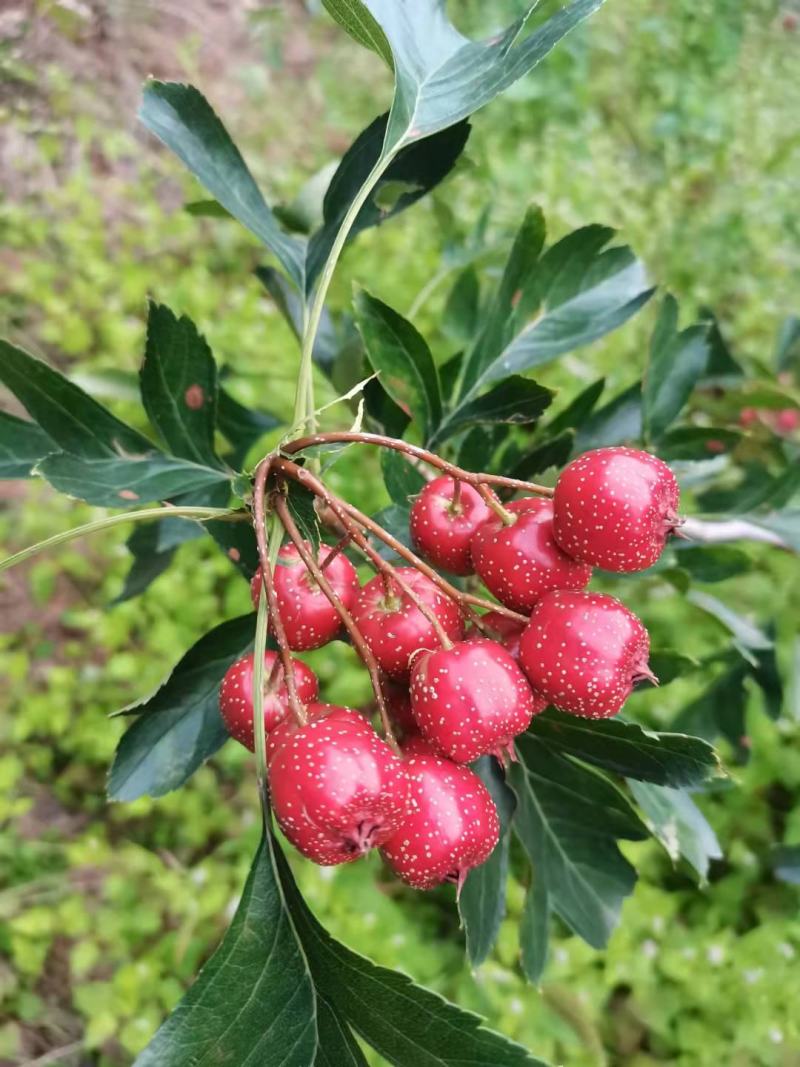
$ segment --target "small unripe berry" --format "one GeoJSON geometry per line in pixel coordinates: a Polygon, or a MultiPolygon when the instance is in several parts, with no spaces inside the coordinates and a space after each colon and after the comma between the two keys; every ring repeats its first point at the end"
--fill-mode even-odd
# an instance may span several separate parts
{"type": "MultiPolygon", "coordinates": [[[[419,649],[437,649],[440,643],[432,624],[395,582],[390,581],[388,593],[382,576],[377,576],[363,586],[352,607],[352,615],[381,669],[392,678],[401,680],[408,678],[410,659],[419,649]]],[[[463,636],[464,620],[458,605],[451,599],[440,592],[433,582],[414,568],[397,568],[398,573],[420,598],[435,614],[449,639],[458,640],[463,636]]]]}
{"type": "MultiPolygon", "coordinates": [[[[228,669],[221,684],[219,700],[221,713],[229,734],[250,750],[254,752],[253,707],[253,684],[254,654],[250,653],[237,661],[228,669]]],[[[267,649],[264,656],[264,685],[263,708],[264,726],[266,733],[272,730],[287,716],[289,709],[288,691],[282,665],[276,652],[267,649]]],[[[318,680],[313,671],[302,661],[293,658],[294,675],[298,698],[304,704],[315,701],[318,695],[318,680]]]]}
{"type": "Polygon", "coordinates": [[[507,504],[505,509],[515,517],[513,524],[507,525],[495,515],[478,530],[472,540],[471,552],[476,571],[489,590],[507,607],[528,614],[543,594],[553,589],[584,589],[591,577],[591,568],[575,560],[558,546],[553,533],[553,506],[551,501],[538,498],[527,498],[507,504]]]}
{"type": "Polygon", "coordinates": [[[415,738],[404,747],[406,758],[405,765],[410,784],[408,808],[395,834],[387,840],[381,851],[391,870],[407,884],[417,889],[428,890],[443,882],[455,882],[459,892],[469,870],[487,860],[499,840],[499,822],[495,805],[489,792],[474,772],[439,756],[421,739],[415,738]]]}
{"type": "Polygon", "coordinates": [[[648,666],[649,636],[641,621],[618,600],[603,594],[553,592],[543,597],[533,612],[528,626],[521,637],[520,662],[535,692],[563,711],[590,718],[607,718],[619,712],[637,682],[646,679],[656,681],[648,666]]]}
{"type": "MultiPolygon", "coordinates": [[[[342,630],[342,622],[337,612],[304,564],[294,544],[286,544],[281,548],[273,574],[278,610],[286,632],[287,641],[291,650],[302,651],[318,648],[333,640],[342,630]]],[[[357,572],[345,555],[339,551],[325,568],[325,576],[347,610],[351,607],[360,587],[357,572]]],[[[259,569],[251,580],[251,598],[257,608],[262,582],[262,575],[259,569]]],[[[320,544],[316,559],[322,567],[332,550],[328,545],[320,544]]],[[[313,554],[312,546],[306,542],[306,548],[313,554]]]]}
{"type": "Polygon", "coordinates": [[[680,524],[678,515],[679,491],[675,478],[668,466],[654,455],[628,447],[608,447],[587,452],[568,465],[559,477],[554,494],[554,535],[561,548],[575,559],[616,572],[632,572],[646,569],[658,560],[667,539],[680,524]]]}
{"type": "Polygon", "coordinates": [[[483,624],[491,630],[493,634],[486,634],[476,627],[469,636],[468,640],[478,640],[488,636],[495,638],[509,653],[518,663],[520,639],[528,620],[519,622],[497,611],[489,611],[481,617],[483,624]]]}
{"type": "Polygon", "coordinates": [[[411,684],[411,699],[413,714],[423,736],[443,755],[459,763],[466,763],[490,752],[503,761],[507,753],[514,759],[513,738],[527,728],[535,712],[543,710],[545,704],[534,695],[524,673],[510,654],[496,642],[486,639],[475,639],[456,644],[451,648],[420,655],[413,664],[411,684]]]}
{"type": "Polygon", "coordinates": [[[459,575],[468,575],[474,572],[470,548],[471,538],[478,528],[493,516],[493,512],[476,489],[467,483],[458,482],[447,476],[442,476],[428,483],[413,502],[410,512],[410,534],[415,547],[437,567],[459,575]]]}
{"type": "Polygon", "coordinates": [[[286,718],[269,736],[269,782],[271,802],[278,823],[289,840],[304,856],[323,866],[344,863],[358,859],[373,847],[380,846],[396,833],[406,813],[409,783],[404,762],[381,740],[362,716],[350,709],[328,705],[310,705],[308,724],[301,726],[286,718]]]}

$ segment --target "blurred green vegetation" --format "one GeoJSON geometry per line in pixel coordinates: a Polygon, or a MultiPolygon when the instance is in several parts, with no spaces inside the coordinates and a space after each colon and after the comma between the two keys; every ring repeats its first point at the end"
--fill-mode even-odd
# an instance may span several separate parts
{"type": "MultiPolygon", "coordinates": [[[[231,915],[259,834],[252,759],[231,743],[177,794],[118,807],[104,801],[104,777],[123,723],[106,715],[151,691],[189,644],[220,619],[248,610],[247,588],[214,549],[200,541],[180,548],[176,565],[138,600],[112,607],[128,566],[123,531],[69,546],[12,573],[1,593],[0,848],[0,1062],[22,1063],[49,1049],[66,1048],[62,1062],[114,1066],[131,1062],[206,958],[231,915]]],[[[755,368],[767,365],[778,321],[793,310],[800,257],[795,178],[800,157],[799,35],[773,0],[610,0],[600,14],[530,78],[476,119],[467,159],[440,192],[388,226],[364,235],[347,255],[332,298],[344,304],[354,278],[403,311],[440,268],[442,232],[469,231],[488,204],[491,233],[501,241],[531,199],[542,204],[554,235],[592,220],[616,225],[689,313],[705,303],[716,310],[738,353],[755,368]]],[[[376,861],[332,872],[293,861],[302,887],[319,916],[343,941],[445,993],[543,1056],[576,1067],[590,1064],[779,1067],[800,1064],[798,892],[772,878],[769,852],[776,842],[800,842],[800,705],[796,690],[780,722],[768,721],[754,692],[748,699],[749,764],[733,768],[731,786],[699,799],[726,853],[702,889],[652,843],[629,847],[643,875],[606,953],[596,953],[560,929],[541,990],[524,985],[515,956],[522,889],[514,886],[497,952],[475,975],[469,974],[449,890],[421,896],[382,879],[376,861]]],[[[0,55],[15,92],[2,98],[10,147],[0,218],[4,269],[0,313],[11,339],[45,355],[131,418],[131,382],[143,350],[147,294],[196,319],[242,400],[289,417],[296,361],[295,343],[252,275],[260,250],[232,222],[193,218],[180,205],[200,195],[175,162],[133,127],[133,99],[112,88],[106,101],[69,51],[32,63],[23,32],[0,55]]],[[[251,12],[247,52],[210,71],[203,66],[203,35],[176,29],[168,73],[194,79],[224,115],[266,189],[288,200],[305,177],[337,155],[390,95],[380,63],[319,19],[309,20],[287,3],[251,12]]],[[[759,547],[752,573],[717,585],[714,594],[763,625],[776,623],[783,669],[793,670],[799,580],[795,560],[759,547]]],[[[653,631],[653,644],[695,654],[726,647],[726,632],[656,578],[625,587],[623,595],[653,631]]],[[[0,545],[10,551],[90,518],[93,510],[33,485],[0,497],[0,545]]],[[[651,309],[640,321],[541,374],[549,386],[610,376],[610,391],[640,376],[651,309]]],[[[357,703],[367,698],[366,680],[349,650],[339,644],[310,656],[330,700],[357,703]]],[[[371,508],[384,502],[376,466],[350,450],[330,473],[335,488],[371,508]]],[[[710,679],[693,677],[636,697],[635,714],[663,725],[710,679]]],[[[462,26],[476,32],[492,30],[516,4],[463,0],[453,6],[462,26]]],[[[420,327],[433,327],[448,287],[443,281],[419,311],[420,327]]],[[[73,42],[83,31],[66,6],[57,31],[73,42]]],[[[320,379],[319,402],[334,398],[320,379]]]]}

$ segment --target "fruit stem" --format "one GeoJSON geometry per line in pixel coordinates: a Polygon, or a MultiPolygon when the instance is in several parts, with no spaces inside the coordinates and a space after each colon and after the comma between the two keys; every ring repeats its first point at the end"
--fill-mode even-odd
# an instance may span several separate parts
{"type": "MultiPolygon", "coordinates": [[[[270,538],[271,543],[268,548],[266,533],[266,511],[265,488],[271,465],[269,457],[260,463],[256,470],[254,482],[253,517],[262,574],[262,588],[265,592],[267,608],[284,670],[290,711],[298,725],[303,726],[307,720],[306,714],[298,695],[292,659],[282,620],[279,612],[273,580],[270,548],[276,545],[274,552],[276,557],[280,546],[278,537],[270,538]]],[[[258,717],[254,711],[254,725],[257,746],[259,741],[258,733],[263,732],[263,710],[258,717]]],[[[254,677],[257,670],[263,675],[263,663],[259,661],[257,648],[254,677]]],[[[263,700],[263,691],[261,681],[256,687],[260,707],[263,700]]],[[[260,658],[263,662],[263,651],[260,658]]],[[[256,701],[254,694],[254,710],[256,701]]]]}
{"type": "Polygon", "coordinates": [[[453,478],[453,493],[449,508],[450,515],[459,515],[461,512],[460,502],[461,504],[461,493],[462,481],[457,478],[453,478]]]}
{"type": "Polygon", "coordinates": [[[477,489],[487,506],[497,515],[505,526],[513,525],[516,520],[515,516],[505,508],[492,491],[487,484],[482,483],[477,485],[477,489]]]}
{"type": "Polygon", "coordinates": [[[320,569],[324,572],[338,555],[339,556],[352,540],[351,533],[346,533],[330,551],[320,566],[320,569]]]}
{"type": "Polygon", "coordinates": [[[473,473],[448,462],[432,452],[414,444],[384,435],[353,431],[334,431],[296,439],[283,445],[280,451],[286,455],[293,455],[308,448],[329,443],[360,443],[393,449],[435,467],[445,473],[477,488],[483,485],[495,485],[506,488],[528,492],[547,497],[553,496],[553,489],[539,484],[487,473],[473,473]]]}
{"type": "Polygon", "coordinates": [[[351,615],[329,582],[319,565],[310,552],[292,517],[285,499],[282,495],[275,495],[275,511],[287,534],[296,547],[301,559],[312,576],[339,615],[359,655],[365,664],[369,673],[379,710],[385,738],[394,751],[399,754],[400,750],[393,733],[386,704],[380,682],[380,672],[376,661],[366,641],[351,615]]]}

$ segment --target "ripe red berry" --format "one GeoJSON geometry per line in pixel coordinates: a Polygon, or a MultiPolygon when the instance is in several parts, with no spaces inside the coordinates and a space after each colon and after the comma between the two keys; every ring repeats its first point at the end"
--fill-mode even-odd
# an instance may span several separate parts
{"type": "MultiPolygon", "coordinates": [[[[340,632],[342,624],[338,613],[308,571],[293,544],[285,544],[280,551],[277,565],[273,571],[276,599],[289,646],[292,650],[301,651],[318,648],[333,640],[340,632]]],[[[339,552],[325,568],[325,576],[346,607],[350,608],[360,587],[356,570],[344,554],[339,552]]],[[[261,589],[262,577],[260,569],[251,580],[251,597],[256,608],[261,589]]],[[[332,550],[329,546],[320,545],[316,557],[321,567],[332,550]]],[[[312,547],[306,542],[306,546],[311,553],[312,547]]]]}
{"type": "MultiPolygon", "coordinates": [[[[526,625],[496,611],[489,611],[482,616],[482,622],[491,630],[498,641],[511,655],[515,660],[519,661],[519,651],[520,639],[526,625]]],[[[471,633],[469,640],[478,640],[487,636],[480,630],[476,628],[471,633]]]]}
{"type": "Polygon", "coordinates": [[[535,697],[525,675],[513,658],[501,645],[485,638],[463,642],[417,657],[412,670],[411,697],[413,713],[422,734],[440,753],[459,763],[467,763],[489,752],[504,761],[507,752],[514,759],[513,738],[527,728],[534,714],[544,709],[545,703],[535,697]]]}
{"type": "Polygon", "coordinates": [[[641,621],[618,600],[603,594],[553,592],[542,598],[532,614],[530,622],[521,639],[520,661],[535,691],[547,701],[564,711],[589,718],[607,718],[619,712],[636,683],[644,679],[656,680],[648,667],[649,636],[641,621]]]}
{"type": "Polygon", "coordinates": [[[673,474],[665,463],[649,453],[625,447],[610,447],[587,452],[568,465],[559,477],[554,494],[554,535],[561,548],[576,559],[617,572],[639,571],[653,565],[661,554],[666,540],[680,523],[678,516],[679,490],[673,474]]]}
{"type": "Polygon", "coordinates": [[[515,610],[528,614],[542,595],[553,589],[582,590],[591,578],[591,568],[583,563],[579,563],[560,548],[553,535],[553,507],[551,501],[537,498],[527,498],[505,505],[515,518],[514,524],[506,525],[495,515],[477,531],[472,540],[471,551],[476,571],[489,590],[505,605],[515,610]]]}
{"type": "Polygon", "coordinates": [[[499,822],[495,805],[489,792],[474,772],[439,756],[421,739],[415,738],[404,747],[406,758],[405,765],[410,784],[408,809],[397,831],[383,846],[382,854],[395,874],[413,888],[428,890],[443,882],[455,882],[459,892],[469,870],[487,860],[499,840],[499,822]]]}
{"type": "MultiPolygon", "coordinates": [[[[382,670],[392,678],[403,679],[407,677],[411,658],[419,649],[437,649],[440,644],[432,624],[395,582],[391,582],[388,594],[383,579],[377,576],[362,587],[352,607],[352,615],[382,670]]],[[[464,620],[458,605],[451,599],[440,592],[433,582],[414,568],[397,568],[399,574],[423,602],[432,609],[450,640],[460,640],[464,631],[464,620]]]]}
{"type": "Polygon", "coordinates": [[[418,495],[410,510],[410,534],[415,547],[436,566],[459,575],[468,575],[474,572],[470,549],[470,541],[476,530],[494,514],[475,487],[443,475],[431,481],[418,495]],[[459,493],[455,499],[456,485],[459,493]]]}
{"type": "MultiPolygon", "coordinates": [[[[237,661],[226,672],[221,685],[219,699],[221,714],[229,734],[250,750],[254,752],[253,707],[252,691],[253,687],[254,654],[250,653],[237,661]]],[[[267,650],[264,657],[264,694],[263,707],[265,732],[271,731],[285,718],[289,710],[288,693],[282,665],[276,652],[267,650]]],[[[318,680],[313,671],[302,661],[293,658],[294,674],[298,697],[305,704],[316,700],[318,693],[318,680]]]]}
{"type": "Polygon", "coordinates": [[[778,410],[774,418],[776,432],[788,435],[794,433],[800,426],[800,410],[791,408],[778,410]]]}
{"type": "Polygon", "coordinates": [[[397,831],[406,813],[409,784],[404,762],[379,738],[364,717],[350,709],[328,705],[310,705],[308,723],[302,727],[286,718],[269,737],[269,781],[271,802],[278,823],[289,840],[304,856],[323,866],[355,861],[370,849],[383,844],[397,831]]]}

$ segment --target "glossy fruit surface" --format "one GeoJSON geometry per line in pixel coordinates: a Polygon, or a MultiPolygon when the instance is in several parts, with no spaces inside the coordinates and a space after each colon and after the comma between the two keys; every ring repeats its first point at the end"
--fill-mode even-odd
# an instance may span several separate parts
{"type": "Polygon", "coordinates": [[[443,882],[455,882],[459,891],[469,870],[487,860],[499,840],[499,822],[494,801],[483,783],[470,769],[440,757],[421,739],[415,738],[405,746],[406,768],[410,785],[408,810],[395,834],[383,845],[382,854],[395,874],[412,887],[427,890],[443,882]]]}
{"type": "Polygon", "coordinates": [[[491,752],[503,761],[507,752],[513,759],[513,739],[528,726],[535,712],[543,709],[545,704],[536,698],[523,672],[509,652],[496,642],[486,639],[473,639],[417,657],[412,671],[411,700],[413,713],[422,734],[439,753],[459,763],[466,763],[491,752]]]}
{"type": "MultiPolygon", "coordinates": [[[[306,568],[295,546],[288,543],[281,548],[273,574],[278,607],[290,648],[296,651],[311,650],[327,644],[340,633],[342,626],[338,613],[306,568]]],[[[348,610],[352,606],[360,587],[356,570],[344,554],[339,552],[324,569],[325,576],[348,610]]],[[[259,570],[251,581],[251,598],[257,608],[262,576],[259,570]]],[[[322,567],[332,550],[328,545],[320,544],[317,559],[322,567]]],[[[306,542],[306,546],[311,552],[311,546],[306,542]]]]}
{"type": "Polygon", "coordinates": [[[602,594],[555,592],[544,597],[536,607],[521,640],[520,661],[535,691],[561,710],[585,717],[606,718],[618,713],[637,682],[646,679],[655,680],[648,666],[649,636],[639,618],[616,599],[602,594]]]}
{"type": "Polygon", "coordinates": [[[591,568],[567,555],[556,542],[553,531],[553,506],[550,500],[530,497],[508,503],[505,508],[516,518],[514,524],[506,525],[496,515],[483,524],[472,539],[471,552],[476,571],[486,586],[502,603],[516,611],[528,614],[543,594],[554,589],[582,590],[591,578],[591,568]]]}
{"type": "Polygon", "coordinates": [[[568,465],[559,477],[553,497],[555,538],[563,550],[576,559],[614,572],[634,572],[652,566],[662,553],[666,540],[681,523],[678,516],[679,490],[674,475],[665,463],[650,453],[626,447],[610,447],[587,452],[568,465]]]}
{"type": "Polygon", "coordinates": [[[493,512],[476,489],[465,483],[458,483],[458,491],[456,499],[456,482],[447,475],[432,480],[418,495],[410,509],[410,533],[415,547],[437,567],[459,575],[470,575],[474,570],[470,549],[471,538],[479,527],[493,516],[493,512]]]}
{"type": "Polygon", "coordinates": [[[328,705],[310,705],[308,723],[301,727],[286,719],[269,736],[269,783],[271,800],[276,819],[289,840],[304,856],[323,866],[351,862],[394,835],[407,811],[409,783],[404,763],[375,732],[363,717],[350,709],[328,705]]]}
{"type": "MultiPolygon", "coordinates": [[[[395,680],[408,678],[410,659],[419,649],[437,649],[440,644],[432,624],[396,583],[391,583],[388,595],[382,577],[377,576],[363,586],[352,607],[353,617],[382,670],[395,680]]],[[[460,640],[464,631],[464,620],[458,605],[440,592],[433,582],[414,568],[397,568],[400,575],[426,605],[434,611],[446,634],[452,640],[460,640]]]]}
{"type": "MultiPolygon", "coordinates": [[[[237,661],[228,669],[221,684],[219,700],[221,713],[229,734],[250,750],[254,751],[253,710],[252,690],[253,682],[254,656],[251,652],[237,661]]],[[[264,656],[264,695],[263,706],[265,731],[270,732],[289,712],[288,692],[282,665],[276,652],[267,649],[264,656]]],[[[318,694],[318,680],[313,671],[302,661],[293,658],[295,682],[299,699],[304,704],[316,701],[318,694]]]]}

